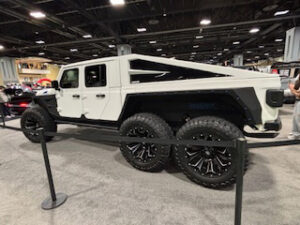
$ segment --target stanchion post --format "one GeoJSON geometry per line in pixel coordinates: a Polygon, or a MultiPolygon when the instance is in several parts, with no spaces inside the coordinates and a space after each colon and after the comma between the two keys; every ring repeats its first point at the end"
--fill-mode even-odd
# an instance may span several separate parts
{"type": "Polygon", "coordinates": [[[38,133],[40,137],[40,140],[43,154],[45,166],[47,174],[50,192],[50,197],[43,201],[41,206],[43,210],[44,209],[47,210],[51,209],[56,208],[61,205],[66,201],[68,196],[66,194],[62,193],[60,193],[56,194],[52,175],[50,163],[48,155],[47,147],[45,139],[45,136],[44,129],[40,129],[39,128],[38,133]]]}
{"type": "Polygon", "coordinates": [[[3,126],[4,129],[5,126],[5,117],[3,109],[4,106],[2,105],[0,105],[1,107],[0,106],[1,110],[1,114],[3,126]]]}
{"type": "Polygon", "coordinates": [[[236,174],[237,172],[236,181],[236,188],[235,207],[235,218],[234,225],[241,225],[242,215],[242,202],[243,184],[244,164],[244,154],[246,150],[247,146],[247,142],[244,138],[240,138],[236,140],[236,142],[237,160],[237,168],[236,174]]]}

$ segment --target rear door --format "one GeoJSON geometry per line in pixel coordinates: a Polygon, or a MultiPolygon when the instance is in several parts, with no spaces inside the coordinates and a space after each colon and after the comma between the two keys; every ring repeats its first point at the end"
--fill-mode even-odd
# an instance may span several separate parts
{"type": "Polygon", "coordinates": [[[57,107],[59,115],[63,117],[78,118],[80,118],[82,114],[81,88],[80,75],[79,77],[80,72],[80,68],[76,66],[76,68],[65,69],[62,74],[59,83],[60,89],[61,90],[57,91],[56,96],[58,107],[57,107]]]}
{"type": "Polygon", "coordinates": [[[99,120],[102,118],[102,114],[109,100],[109,91],[107,75],[108,66],[107,63],[98,63],[96,64],[88,65],[83,68],[84,72],[84,79],[82,91],[84,93],[82,97],[83,109],[83,113],[87,119],[99,120]]]}

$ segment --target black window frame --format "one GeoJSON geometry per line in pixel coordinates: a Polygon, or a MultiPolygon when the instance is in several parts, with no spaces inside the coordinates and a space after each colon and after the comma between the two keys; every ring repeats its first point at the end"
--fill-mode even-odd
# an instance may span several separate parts
{"type": "Polygon", "coordinates": [[[100,64],[85,66],[84,73],[84,83],[86,88],[90,88],[105,87],[107,86],[107,65],[104,63],[100,64]],[[104,83],[103,80],[103,69],[101,69],[101,74],[99,74],[100,76],[100,81],[98,82],[101,82],[100,85],[88,86],[87,83],[87,69],[91,67],[95,67],[102,68],[100,67],[104,68],[104,83]]]}
{"type": "Polygon", "coordinates": [[[162,63],[147,60],[137,59],[129,60],[130,69],[135,70],[143,70],[154,71],[153,73],[145,73],[130,75],[130,84],[139,83],[144,83],[163,82],[179,80],[201,79],[208,78],[225,77],[230,75],[220,74],[191,68],[178,65],[174,65],[162,63]],[[155,71],[166,71],[160,73],[155,71]]]}
{"type": "Polygon", "coordinates": [[[65,89],[74,89],[79,88],[79,68],[69,68],[71,69],[66,69],[64,70],[59,83],[60,88],[65,89]],[[65,74],[67,71],[70,71],[73,70],[77,71],[77,86],[75,87],[63,87],[62,84],[63,78],[65,74]]]}

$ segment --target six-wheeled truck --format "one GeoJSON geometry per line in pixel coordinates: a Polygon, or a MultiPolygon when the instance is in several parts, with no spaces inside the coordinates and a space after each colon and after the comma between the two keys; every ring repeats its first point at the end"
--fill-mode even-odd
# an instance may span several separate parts
{"type": "MultiPolygon", "coordinates": [[[[23,129],[34,130],[42,126],[46,131],[56,132],[57,124],[68,123],[74,123],[84,126],[93,125],[93,127],[118,129],[120,134],[124,136],[168,139],[205,140],[213,141],[232,140],[243,136],[262,137],[271,136],[282,128],[278,115],[278,108],[282,106],[283,94],[280,90],[280,79],[274,75],[228,67],[217,66],[164,58],[132,54],[123,56],[97,59],[66,65],[61,68],[57,81],[52,82],[53,88],[47,95],[35,96],[33,100],[33,107],[26,110],[21,119],[21,125],[23,129]],[[243,130],[246,126],[250,127],[255,131],[251,132],[243,130]]],[[[131,143],[123,143],[120,147],[122,153],[126,160],[135,168],[146,171],[161,171],[169,160],[173,159],[190,180],[202,185],[215,188],[227,186],[235,182],[236,156],[236,150],[231,148],[188,146],[170,146],[155,144],[131,143]]],[[[34,132],[30,133],[25,132],[25,136],[32,142],[39,142],[39,137],[34,132]]],[[[245,152],[245,172],[248,164],[248,152],[245,152]]],[[[46,137],[49,142],[51,137],[46,137]]]]}

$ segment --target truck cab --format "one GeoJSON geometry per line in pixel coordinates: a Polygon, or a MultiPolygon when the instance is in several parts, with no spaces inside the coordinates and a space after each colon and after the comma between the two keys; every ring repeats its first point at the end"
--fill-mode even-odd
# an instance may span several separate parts
{"type": "Polygon", "coordinates": [[[79,119],[84,115],[85,118],[91,120],[108,120],[112,121],[118,119],[118,113],[121,109],[121,88],[119,60],[115,57],[111,57],[104,60],[92,62],[85,64],[79,63],[63,67],[60,72],[58,78],[58,82],[60,90],[56,91],[57,109],[58,114],[62,117],[75,118],[79,119]]]}

